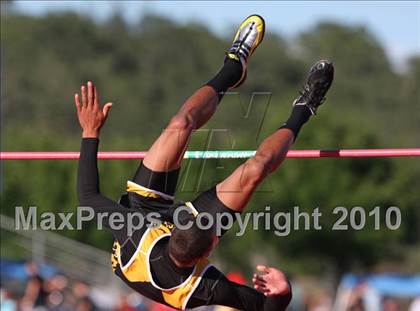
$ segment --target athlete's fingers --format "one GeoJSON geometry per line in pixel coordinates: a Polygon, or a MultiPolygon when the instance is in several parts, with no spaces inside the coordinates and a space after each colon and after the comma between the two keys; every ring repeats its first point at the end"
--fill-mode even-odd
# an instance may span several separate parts
{"type": "Polygon", "coordinates": [[[83,84],[81,87],[82,101],[82,107],[85,107],[86,109],[87,103],[87,97],[86,88],[83,84]]]}
{"type": "Polygon", "coordinates": [[[75,103],[77,110],[78,114],[81,110],[81,102],[80,104],[79,94],[77,93],[75,93],[74,98],[75,103]]]}
{"type": "Polygon", "coordinates": [[[264,291],[264,295],[268,297],[273,295],[273,292],[270,290],[269,290],[265,292],[264,291]]]}
{"type": "Polygon", "coordinates": [[[258,270],[256,271],[262,272],[266,274],[267,273],[269,273],[269,268],[263,265],[257,265],[256,269],[258,270]]]}
{"type": "Polygon", "coordinates": [[[253,282],[254,286],[263,287],[261,288],[266,288],[268,287],[266,283],[264,282],[262,282],[258,280],[253,280],[253,282]]]}
{"type": "Polygon", "coordinates": [[[268,291],[267,290],[267,289],[257,285],[254,285],[254,289],[255,289],[260,292],[268,291]]]}
{"type": "Polygon", "coordinates": [[[253,280],[254,288],[255,288],[260,291],[266,291],[268,289],[269,285],[265,280],[263,280],[255,274],[254,275],[253,280]]]}
{"type": "Polygon", "coordinates": [[[112,103],[108,103],[104,105],[103,110],[103,115],[105,119],[108,117],[108,114],[113,104],[112,103]]]}
{"type": "Polygon", "coordinates": [[[93,106],[94,96],[93,85],[91,81],[88,81],[88,96],[87,94],[88,98],[88,107],[92,107],[93,106]]]}
{"type": "Polygon", "coordinates": [[[262,276],[255,274],[253,276],[253,281],[266,282],[266,281],[262,276]]]}
{"type": "Polygon", "coordinates": [[[94,100],[93,104],[95,109],[99,109],[99,101],[98,96],[97,89],[94,85],[93,87],[94,95],[94,100]]]}
{"type": "Polygon", "coordinates": [[[254,279],[255,279],[261,282],[266,282],[265,278],[264,277],[260,275],[254,274],[254,279]]]}

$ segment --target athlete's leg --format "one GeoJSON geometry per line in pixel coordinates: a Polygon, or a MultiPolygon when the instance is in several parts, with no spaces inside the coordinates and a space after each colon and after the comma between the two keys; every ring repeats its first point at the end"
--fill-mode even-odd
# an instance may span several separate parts
{"type": "Polygon", "coordinates": [[[217,92],[211,87],[206,85],[199,89],[184,103],[180,109],[174,116],[169,123],[166,128],[156,141],[152,145],[143,161],[144,165],[154,171],[165,172],[174,170],[179,168],[192,131],[199,128],[209,120],[216,110],[219,101],[217,92]]]}
{"type": "MultiPolygon", "coordinates": [[[[198,213],[208,212],[215,217],[220,216],[220,220],[223,228],[228,228],[229,219],[226,214],[233,214],[243,210],[258,185],[270,171],[274,171],[281,163],[284,159],[285,155],[292,144],[295,134],[289,128],[280,129],[264,140],[259,147],[255,156],[236,169],[228,178],[214,187],[202,193],[196,198],[191,203],[198,213]]],[[[218,234],[222,235],[227,231],[220,228],[216,228],[218,234]]]]}
{"type": "Polygon", "coordinates": [[[176,187],[178,176],[180,166],[191,135],[193,131],[200,128],[209,120],[216,110],[221,97],[220,92],[224,92],[230,87],[234,85],[242,76],[242,66],[240,62],[236,60],[228,59],[218,74],[204,86],[199,89],[183,104],[178,112],[174,115],[165,129],[156,141],[152,145],[142,163],[138,169],[133,180],[136,184],[173,196],[176,187]]]}
{"type": "Polygon", "coordinates": [[[260,16],[252,15],[246,19],[241,25],[238,30],[232,45],[227,54],[224,66],[215,77],[186,101],[179,111],[172,119],[167,127],[162,134],[152,146],[149,151],[143,162],[149,169],[156,171],[171,171],[179,168],[192,131],[199,128],[206,123],[215,112],[219,99],[221,98],[220,93],[223,93],[230,88],[238,87],[246,79],[247,63],[249,57],[262,41],[265,29],[264,21],[260,16]]]}
{"type": "Polygon", "coordinates": [[[283,161],[287,152],[297,136],[300,129],[309,119],[311,115],[315,114],[317,107],[323,102],[324,97],[332,82],[333,76],[333,68],[332,64],[326,61],[320,61],[311,68],[308,79],[304,90],[301,94],[295,101],[291,116],[281,128],[264,140],[257,150],[255,156],[251,158],[239,167],[225,180],[216,186],[218,199],[229,208],[235,211],[241,212],[247,204],[256,188],[268,174],[276,170],[283,161]]]}
{"type": "Polygon", "coordinates": [[[241,78],[242,72],[242,66],[240,62],[229,59],[225,63],[220,72],[208,83],[196,91],[182,106],[178,112],[174,115],[165,129],[149,150],[145,158],[139,167],[133,179],[136,184],[168,195],[172,197],[174,195],[178,178],[179,169],[191,135],[193,131],[201,127],[209,120],[216,110],[218,104],[221,97],[219,92],[224,92],[241,78]],[[217,83],[213,83],[214,79],[217,83]]]}
{"type": "Polygon", "coordinates": [[[164,193],[174,192],[179,169],[192,132],[205,124],[213,115],[222,96],[229,88],[237,87],[246,80],[247,62],[249,57],[261,42],[264,34],[264,22],[261,17],[254,15],[247,18],[241,25],[235,37],[234,42],[227,54],[224,65],[214,78],[194,93],[182,106],[171,120],[166,128],[149,150],[138,170],[133,181],[148,188],[156,190],[154,185],[165,183],[165,187],[160,186],[164,193]]]}
{"type": "Polygon", "coordinates": [[[294,134],[289,128],[280,129],[264,140],[257,150],[255,156],[251,158],[239,167],[227,178],[216,186],[217,196],[226,206],[235,211],[241,212],[247,204],[256,188],[269,173],[274,171],[283,161],[287,152],[292,144],[294,139],[294,134]]]}
{"type": "MultiPolygon", "coordinates": [[[[177,113],[172,118],[165,129],[156,141],[152,145],[143,161],[137,170],[133,180],[134,183],[149,189],[168,195],[168,199],[173,199],[178,179],[180,165],[190,137],[193,131],[199,128],[209,120],[216,110],[219,100],[217,92],[213,87],[206,85],[199,89],[185,102],[177,113]]],[[[240,64],[238,65],[240,71],[240,64]]]]}

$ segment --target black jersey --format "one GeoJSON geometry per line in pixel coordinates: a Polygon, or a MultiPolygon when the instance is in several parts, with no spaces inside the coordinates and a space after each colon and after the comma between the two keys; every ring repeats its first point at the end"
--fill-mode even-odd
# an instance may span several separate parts
{"type": "MultiPolygon", "coordinates": [[[[128,198],[123,205],[104,197],[99,190],[99,179],[97,167],[97,159],[98,139],[86,138],[82,142],[78,173],[78,196],[81,205],[92,207],[96,213],[107,213],[111,215],[116,212],[126,217],[133,212],[139,212],[145,215],[151,212],[158,212],[162,217],[163,222],[156,226],[145,225],[131,234],[127,233],[127,228],[113,229],[107,223],[109,217],[104,218],[104,225],[110,228],[115,238],[111,259],[112,267],[115,273],[134,290],[148,298],[178,309],[192,308],[205,305],[222,305],[241,310],[252,311],[275,311],[284,310],[290,301],[291,295],[267,297],[252,288],[235,283],[230,281],[206,259],[202,259],[192,268],[178,268],[170,258],[167,251],[167,246],[173,226],[171,219],[174,205],[170,197],[164,194],[131,181],[127,183],[128,198]]],[[[191,203],[185,203],[195,214],[199,211],[191,203]]]]}

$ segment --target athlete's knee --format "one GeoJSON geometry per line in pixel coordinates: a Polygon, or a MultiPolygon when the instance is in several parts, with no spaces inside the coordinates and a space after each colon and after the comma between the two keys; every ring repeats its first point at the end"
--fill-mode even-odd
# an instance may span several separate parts
{"type": "Polygon", "coordinates": [[[271,157],[266,155],[258,154],[251,158],[245,163],[244,182],[252,186],[258,185],[271,171],[271,157]]]}
{"type": "Polygon", "coordinates": [[[171,120],[167,128],[170,129],[188,131],[193,130],[195,127],[195,121],[191,113],[187,112],[178,112],[171,120]]]}

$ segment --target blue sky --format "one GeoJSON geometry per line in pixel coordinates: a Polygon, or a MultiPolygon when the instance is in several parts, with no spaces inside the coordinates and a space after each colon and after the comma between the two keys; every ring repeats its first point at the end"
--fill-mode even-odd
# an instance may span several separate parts
{"type": "Polygon", "coordinates": [[[17,1],[16,6],[18,10],[26,14],[41,15],[49,11],[64,10],[69,9],[84,14],[91,15],[100,20],[105,19],[118,10],[131,22],[135,22],[146,13],[155,13],[167,16],[180,22],[197,21],[203,22],[215,32],[220,33],[239,23],[243,18],[252,13],[258,13],[266,19],[268,29],[286,36],[291,37],[309,28],[318,22],[324,20],[336,21],[351,25],[366,25],[383,43],[388,53],[395,65],[401,66],[409,55],[420,54],[420,1],[298,1],[176,1],[17,1]]]}

